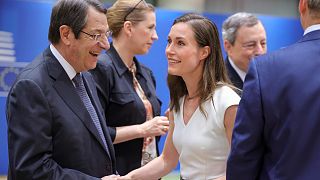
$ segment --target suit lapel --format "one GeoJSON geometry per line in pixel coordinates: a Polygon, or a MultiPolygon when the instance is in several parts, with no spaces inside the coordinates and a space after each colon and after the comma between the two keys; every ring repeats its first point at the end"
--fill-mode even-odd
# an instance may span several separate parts
{"type": "MultiPolygon", "coordinates": [[[[47,66],[49,75],[54,79],[53,86],[59,95],[67,105],[79,118],[87,128],[93,135],[103,148],[106,151],[102,141],[94,124],[91,119],[91,117],[77,93],[74,86],[73,85],[67,74],[59,63],[57,59],[54,57],[49,48],[45,51],[47,57],[45,58],[48,62],[47,66]]],[[[88,93],[90,92],[89,90],[88,93]]]]}
{"type": "Polygon", "coordinates": [[[243,87],[243,82],[238,74],[235,70],[231,65],[229,61],[229,60],[228,56],[225,61],[226,66],[228,75],[233,85],[240,89],[244,88],[243,87]]]}

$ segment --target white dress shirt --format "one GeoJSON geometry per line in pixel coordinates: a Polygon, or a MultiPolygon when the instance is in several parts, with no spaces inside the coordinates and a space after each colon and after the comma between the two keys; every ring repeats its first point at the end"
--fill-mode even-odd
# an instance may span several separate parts
{"type": "Polygon", "coordinates": [[[75,70],[64,58],[52,44],[50,44],[50,49],[53,54],[57,59],[63,68],[66,72],[68,76],[70,79],[71,80],[76,76],[77,72],[75,70]]]}

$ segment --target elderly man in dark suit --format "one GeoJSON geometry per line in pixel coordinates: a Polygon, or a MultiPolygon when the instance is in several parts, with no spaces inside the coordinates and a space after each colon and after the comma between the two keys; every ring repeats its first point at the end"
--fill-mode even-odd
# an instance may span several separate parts
{"type": "Polygon", "coordinates": [[[29,65],[23,70],[10,90],[7,101],[8,142],[9,154],[9,166],[8,179],[15,179],[95,179],[99,178],[106,179],[116,179],[114,150],[101,108],[97,96],[93,80],[87,70],[95,68],[98,54],[104,49],[109,49],[108,37],[109,33],[105,11],[98,0],[59,0],[52,10],[48,39],[52,44],[29,65]]]}
{"type": "Polygon", "coordinates": [[[320,57],[320,0],[300,0],[299,4],[299,8],[301,23],[305,31],[302,39],[292,45],[267,55],[263,55],[252,61],[244,84],[243,94],[236,119],[233,135],[231,151],[227,165],[227,180],[251,180],[255,179],[268,180],[308,180],[319,179],[320,175],[320,152],[320,118],[319,114],[320,110],[320,81],[319,77],[320,57]]]}
{"type": "Polygon", "coordinates": [[[244,12],[240,12],[233,15],[229,17],[224,21],[222,29],[222,34],[224,42],[224,48],[227,53],[227,57],[225,63],[229,77],[234,86],[241,90],[242,90],[243,86],[243,82],[245,78],[248,68],[249,63],[252,58],[259,55],[266,53],[267,49],[266,39],[266,33],[264,27],[259,19],[255,15],[248,13],[244,12]]]}

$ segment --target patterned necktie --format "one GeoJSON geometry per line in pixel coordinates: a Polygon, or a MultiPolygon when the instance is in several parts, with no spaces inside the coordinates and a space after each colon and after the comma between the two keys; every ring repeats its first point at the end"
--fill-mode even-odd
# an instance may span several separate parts
{"type": "Polygon", "coordinates": [[[108,153],[109,153],[108,148],[104,134],[102,130],[100,122],[95,109],[92,104],[90,99],[88,95],[85,87],[83,81],[81,74],[77,73],[77,74],[73,79],[74,85],[75,83],[76,90],[81,99],[90,115],[93,122],[99,134],[108,153]]]}

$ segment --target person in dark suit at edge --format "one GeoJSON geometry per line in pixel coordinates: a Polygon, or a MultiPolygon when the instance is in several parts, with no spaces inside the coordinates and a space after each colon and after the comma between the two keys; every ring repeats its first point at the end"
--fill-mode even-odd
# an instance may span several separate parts
{"type": "Polygon", "coordinates": [[[230,155],[227,164],[227,180],[251,180],[255,179],[268,180],[310,180],[319,179],[320,175],[319,166],[320,168],[320,133],[319,129],[320,125],[319,111],[320,103],[320,83],[319,78],[320,56],[320,0],[300,0],[299,5],[299,10],[301,23],[304,30],[304,36],[297,42],[287,47],[269,54],[261,56],[251,62],[244,84],[243,95],[239,107],[234,128],[230,155]]]}
{"type": "Polygon", "coordinates": [[[95,68],[98,54],[104,49],[109,49],[108,37],[110,33],[104,8],[98,0],[60,0],[53,6],[51,17],[48,38],[52,44],[45,50],[22,71],[10,90],[7,100],[7,110],[9,163],[8,180],[42,179],[78,179],[85,180],[102,178],[103,179],[117,179],[114,150],[97,95],[93,80],[87,70],[95,68]]]}
{"type": "MultiPolygon", "coordinates": [[[[259,19],[254,15],[250,13],[243,12],[239,12],[227,18],[223,23],[222,29],[222,33],[224,44],[224,48],[227,54],[225,61],[227,71],[229,78],[234,86],[241,90],[242,90],[244,81],[248,68],[249,63],[252,58],[259,55],[266,53],[267,49],[267,42],[266,33],[263,25],[259,19]]],[[[241,95],[241,91],[238,91],[238,94],[241,95]]]]}

